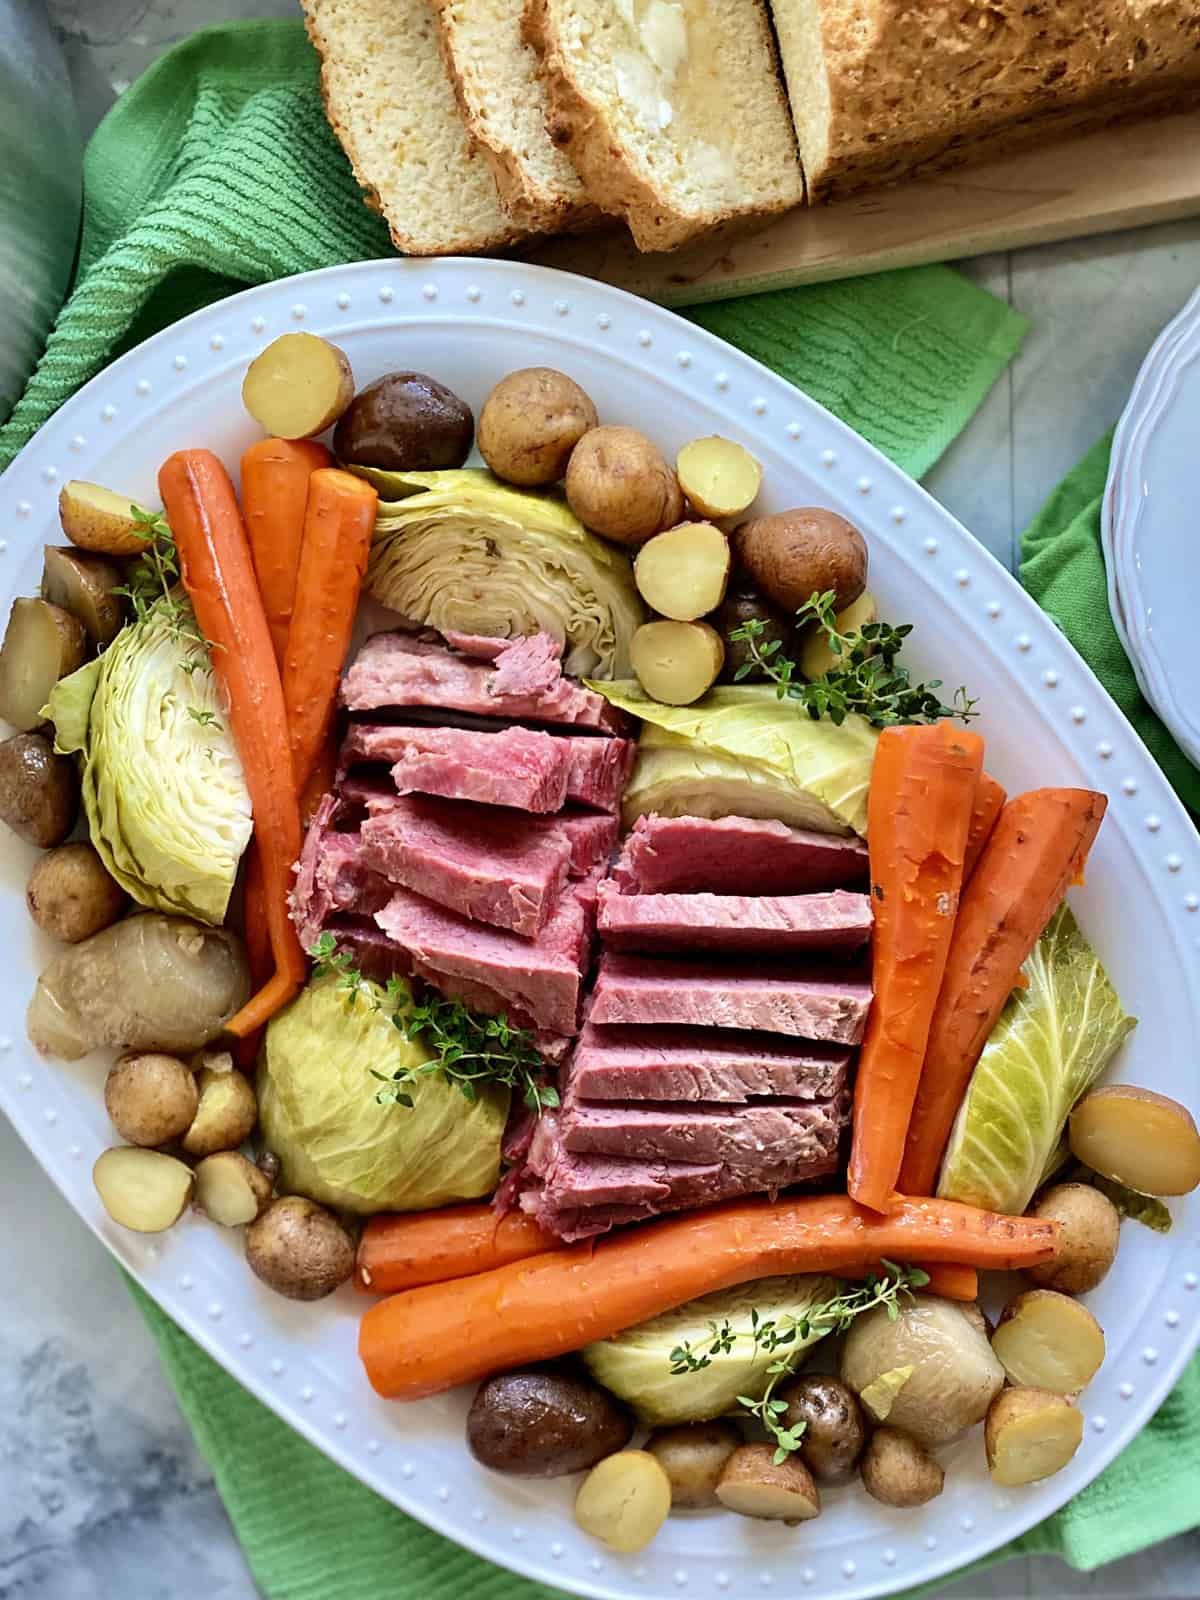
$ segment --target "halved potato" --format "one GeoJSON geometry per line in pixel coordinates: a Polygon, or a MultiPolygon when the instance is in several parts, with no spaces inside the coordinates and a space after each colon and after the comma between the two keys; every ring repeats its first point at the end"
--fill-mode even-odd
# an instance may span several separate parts
{"type": "Polygon", "coordinates": [[[699,698],[710,688],[720,673],[724,658],[723,642],[715,630],[704,622],[657,621],[641,625],[633,636],[630,653],[633,669],[644,690],[654,699],[669,705],[687,705],[699,698]]]}
{"type": "Polygon", "coordinates": [[[68,611],[41,598],[20,598],[14,601],[0,653],[0,717],[25,733],[39,727],[44,720],[44,709],[57,682],[83,664],[86,652],[86,634],[82,623],[68,611]]]}
{"type": "Polygon", "coordinates": [[[106,1211],[113,1221],[134,1231],[150,1233],[165,1231],[179,1219],[190,1200],[194,1185],[194,1174],[182,1161],[157,1151],[131,1146],[121,1146],[105,1150],[93,1167],[93,1181],[106,1211]]]}
{"type": "Polygon", "coordinates": [[[710,436],[690,442],[678,453],[676,471],[681,489],[691,503],[703,516],[719,518],[739,515],[749,507],[758,494],[762,479],[762,467],[753,455],[741,445],[720,436],[710,436]]]}
{"type": "MultiPolygon", "coordinates": [[[[799,663],[804,679],[815,681],[847,663],[835,653],[824,630],[812,624],[803,643],[799,663]]],[[[834,620],[837,631],[844,635],[853,635],[869,624],[878,621],[878,610],[875,598],[868,590],[850,605],[836,615],[834,620]]]]}
{"type": "Polygon", "coordinates": [[[1086,1386],[1104,1361],[1105,1337],[1093,1314],[1078,1301],[1054,1290],[1036,1289],[1020,1294],[1006,1306],[992,1339],[992,1348],[1013,1383],[1067,1395],[1076,1394],[1086,1386]]]}
{"type": "Polygon", "coordinates": [[[667,618],[679,621],[693,621],[718,608],[724,597],[731,564],[730,546],[724,533],[710,522],[685,522],[651,538],[639,551],[634,564],[635,584],[649,606],[667,618]]]}
{"type": "Polygon", "coordinates": [[[1155,1092],[1125,1084],[1092,1091],[1076,1106],[1070,1117],[1069,1135],[1072,1154],[1092,1170],[1141,1193],[1156,1196],[1174,1196],[1188,1193],[1200,1186],[1200,1134],[1189,1111],[1177,1101],[1155,1092]]]}
{"type": "Polygon", "coordinates": [[[238,1151],[226,1150],[206,1157],[198,1163],[195,1172],[197,1205],[212,1220],[224,1226],[240,1226],[254,1221],[271,1203],[273,1185],[269,1177],[238,1151]]]}
{"type": "Polygon", "coordinates": [[[716,1488],[717,1499],[725,1508],[746,1516],[792,1523],[815,1518],[821,1512],[820,1495],[810,1470],[796,1455],[788,1455],[780,1462],[775,1461],[775,1447],[771,1444],[753,1443],[742,1446],[733,1453],[726,1464],[716,1488]]]}
{"type": "Polygon", "coordinates": [[[143,553],[147,547],[146,535],[137,531],[137,517],[131,500],[103,486],[83,480],[71,480],[62,487],[59,498],[59,514],[63,532],[72,544],[85,551],[120,558],[130,558],[143,553]]]}
{"type": "Polygon", "coordinates": [[[304,332],[293,332],[276,337],[249,365],[243,382],[242,399],[246,409],[268,434],[289,440],[314,437],[333,424],[349,406],[354,397],[354,379],[349,360],[339,348],[319,336],[304,332]]]}
{"type": "Polygon", "coordinates": [[[45,546],[42,591],[45,599],[67,611],[81,622],[94,643],[101,646],[110,644],[125,623],[125,598],[115,591],[123,584],[123,574],[114,562],[98,555],[85,554],[71,548],[45,546]]]}
{"type": "Polygon", "coordinates": [[[1083,1417],[1079,1410],[1061,1395],[1030,1387],[1016,1387],[1003,1390],[993,1401],[985,1420],[985,1446],[989,1471],[994,1482],[1002,1486],[1016,1487],[1038,1482],[1062,1469],[1074,1456],[1083,1438],[1083,1417]]]}

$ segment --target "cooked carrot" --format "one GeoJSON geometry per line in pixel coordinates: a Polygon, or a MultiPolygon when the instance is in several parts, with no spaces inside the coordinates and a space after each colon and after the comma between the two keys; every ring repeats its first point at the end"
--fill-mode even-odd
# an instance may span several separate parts
{"type": "Polygon", "coordinates": [[[371,1306],[360,1325],[359,1353],[372,1386],[384,1397],[413,1400],[498,1371],[561,1356],[701,1296],[759,1278],[797,1273],[862,1271],[881,1259],[955,1262],[1005,1269],[1037,1264],[1054,1256],[1057,1225],[1044,1219],[1007,1217],[942,1200],[900,1201],[895,1211],[883,1218],[838,1194],[793,1200],[736,1202],[634,1228],[599,1242],[564,1248],[464,1278],[407,1290],[371,1306]]]}
{"type": "Polygon", "coordinates": [[[969,881],[1007,798],[1005,789],[986,772],[981,772],[976,789],[974,802],[969,825],[963,872],[963,885],[969,881]]]}
{"type": "Polygon", "coordinates": [[[331,467],[333,459],[329,451],[316,441],[269,438],[255,443],[243,453],[240,465],[242,507],[257,581],[277,660],[281,669],[294,602],[310,476],[319,469],[331,467]]]}
{"type": "Polygon", "coordinates": [[[928,726],[887,727],[879,737],[872,768],[868,807],[868,849],[875,919],[873,951],[874,998],[857,1069],[848,1188],[852,1198],[879,1211],[888,1208],[896,1186],[907,1128],[956,915],[969,822],[984,749],[980,737],[943,721],[928,726]]]}
{"type": "Polygon", "coordinates": [[[978,1270],[973,1265],[943,1262],[920,1263],[930,1279],[926,1287],[927,1293],[962,1302],[973,1302],[978,1298],[978,1270]]]}
{"type": "Polygon", "coordinates": [[[374,1216],[365,1225],[358,1247],[354,1285],[368,1294],[383,1295],[419,1286],[466,1277],[542,1253],[561,1250],[561,1242],[525,1213],[513,1212],[500,1216],[489,1204],[467,1204],[425,1213],[374,1216]]]}
{"type": "Polygon", "coordinates": [[[1107,801],[1103,795],[1082,789],[1039,789],[1017,796],[1005,806],[961,900],[908,1131],[899,1185],[907,1195],[931,1194],[951,1130],[973,1069],[1032,948],[1085,861],[1105,813],[1107,801]]]}
{"type": "Polygon", "coordinates": [[[230,1022],[229,1031],[241,1038],[261,1026],[304,984],[306,966],[287,911],[292,869],[300,849],[300,821],[280,678],[253,567],[247,536],[229,475],[210,450],[177,451],[159,470],[159,490],[179,555],[182,578],[202,633],[212,644],[212,666],[223,695],[250,797],[266,895],[266,915],[276,970],[273,977],[230,1022]]]}
{"type": "Polygon", "coordinates": [[[350,639],[373,533],[378,495],[374,487],[360,478],[336,468],[316,470],[310,478],[294,604],[282,672],[284,701],[297,786],[302,789],[332,723],[340,674],[350,639]]]}

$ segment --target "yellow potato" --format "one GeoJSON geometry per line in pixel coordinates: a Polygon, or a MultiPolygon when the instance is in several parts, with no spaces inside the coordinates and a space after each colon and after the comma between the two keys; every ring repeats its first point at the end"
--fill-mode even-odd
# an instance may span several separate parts
{"type": "Polygon", "coordinates": [[[69,480],[59,494],[59,514],[63,532],[73,545],[85,551],[120,558],[136,557],[147,549],[147,539],[144,531],[138,531],[135,508],[129,498],[100,485],[81,480],[69,480]]]}
{"type": "Polygon", "coordinates": [[[762,480],[762,467],[752,454],[736,442],[715,435],[695,440],[683,447],[676,458],[676,470],[682,492],[703,516],[721,518],[739,515],[749,507],[758,494],[762,480]]]}
{"type": "Polygon", "coordinates": [[[641,625],[633,636],[630,652],[632,667],[643,689],[654,699],[669,705],[687,705],[702,696],[719,677],[724,658],[723,642],[714,629],[704,622],[657,621],[641,625]]]}
{"type": "Polygon", "coordinates": [[[731,564],[730,548],[724,532],[709,522],[682,523],[655,536],[640,548],[634,564],[635,584],[650,608],[675,621],[693,621],[717,609],[724,597],[731,564]]]}
{"type": "Polygon", "coordinates": [[[113,1221],[134,1231],[149,1233],[165,1231],[179,1219],[192,1196],[194,1181],[192,1170],[176,1158],[153,1150],[124,1146],[105,1150],[93,1167],[93,1179],[99,1198],[113,1221]]]}
{"type": "Polygon", "coordinates": [[[656,1457],[644,1450],[625,1450],[610,1456],[591,1469],[577,1493],[574,1517],[579,1527],[619,1553],[633,1553],[642,1549],[656,1536],[669,1512],[671,1504],[671,1485],[667,1473],[656,1457]]]}
{"type": "Polygon", "coordinates": [[[993,1401],[985,1420],[985,1446],[989,1471],[994,1482],[1004,1487],[1017,1487],[1040,1481],[1062,1469],[1073,1458],[1083,1438],[1083,1417],[1079,1410],[1061,1395],[1029,1387],[1006,1388],[993,1401]]]}
{"type": "Polygon", "coordinates": [[[1094,1316],[1079,1302],[1053,1290],[1037,1289],[1020,1294],[1005,1308],[992,1339],[992,1349],[1013,1383],[1066,1395],[1080,1392],[1098,1371],[1105,1356],[1104,1334],[1094,1316]]]}
{"type": "Polygon", "coordinates": [[[269,435],[290,439],[314,437],[333,424],[346,411],[354,397],[354,379],[349,360],[340,349],[328,341],[308,332],[293,332],[276,337],[250,364],[243,379],[242,396],[244,407],[269,435]]]}
{"type": "Polygon", "coordinates": [[[1174,1196],[1188,1193],[1200,1186],[1200,1134],[1190,1112],[1175,1100],[1153,1091],[1119,1084],[1092,1092],[1076,1106],[1070,1117],[1069,1135],[1072,1154],[1093,1170],[1140,1193],[1157,1196],[1174,1196]]]}

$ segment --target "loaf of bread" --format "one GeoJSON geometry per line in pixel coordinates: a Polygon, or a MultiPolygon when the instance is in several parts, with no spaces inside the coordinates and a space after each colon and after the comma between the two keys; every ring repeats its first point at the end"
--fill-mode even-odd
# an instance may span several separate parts
{"type": "Polygon", "coordinates": [[[779,77],[769,21],[762,0],[526,0],[526,36],[539,53],[549,109],[549,134],[565,150],[597,207],[626,221],[639,249],[665,251],[719,227],[741,227],[793,207],[804,197],[791,120],[779,77]]]}
{"type": "Polygon", "coordinates": [[[1175,108],[1200,95],[1200,4],[1192,0],[973,0],[771,0],[810,201],[922,171],[984,158],[1132,115],[1175,108]]]}
{"type": "Polygon", "coordinates": [[[369,198],[387,220],[396,249],[408,254],[477,253],[512,243],[529,232],[503,211],[491,166],[472,148],[440,50],[436,22],[427,0],[302,0],[308,33],[321,57],[321,83],[327,116],[369,198]]]}
{"type": "Polygon", "coordinates": [[[546,102],[539,78],[537,55],[522,37],[523,0],[432,0],[438,22],[443,54],[469,137],[492,168],[503,209],[516,223],[531,232],[559,231],[596,220],[598,214],[586,197],[583,184],[567,156],[552,143],[546,129],[546,102]]]}

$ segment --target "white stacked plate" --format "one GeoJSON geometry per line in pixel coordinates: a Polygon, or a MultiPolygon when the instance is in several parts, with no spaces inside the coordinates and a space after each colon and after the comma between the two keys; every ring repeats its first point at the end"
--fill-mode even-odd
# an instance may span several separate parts
{"type": "Polygon", "coordinates": [[[1200,594],[1200,297],[1200,290],[1161,334],[1146,358],[1115,434],[1102,516],[1102,534],[1111,613],[1142,692],[1190,759],[1200,766],[1200,698],[1196,694],[1195,652],[1200,594]]]}

